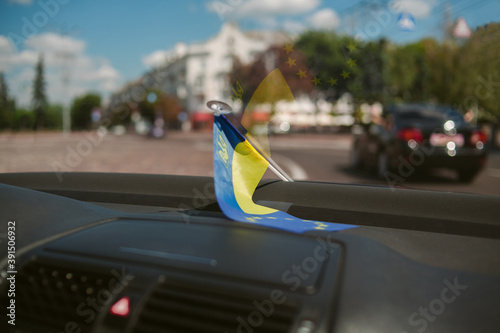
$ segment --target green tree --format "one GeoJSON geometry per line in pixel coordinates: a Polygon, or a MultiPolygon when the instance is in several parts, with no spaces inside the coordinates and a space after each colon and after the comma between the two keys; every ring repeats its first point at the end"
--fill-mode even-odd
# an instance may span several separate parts
{"type": "MultiPolygon", "coordinates": [[[[305,63],[305,56],[298,50],[291,51],[287,52],[283,46],[276,45],[269,48],[264,52],[257,56],[253,63],[246,65],[242,65],[237,58],[233,63],[233,69],[230,75],[230,80],[234,94],[238,93],[237,89],[241,89],[241,98],[243,103],[247,104],[253,96],[253,94],[268,74],[277,68],[279,68],[291,91],[296,96],[306,93],[307,94],[313,91],[314,86],[309,78],[302,79],[297,75],[298,69],[307,70],[307,66],[305,63]],[[291,63],[289,59],[293,59],[291,63]]],[[[260,102],[254,99],[255,102],[260,102]]]]}
{"type": "Polygon", "coordinates": [[[44,68],[43,57],[44,56],[40,55],[37,63],[36,68],[35,78],[33,82],[33,92],[32,101],[33,109],[35,116],[34,130],[40,129],[44,127],[45,112],[47,107],[46,84],[44,77],[44,68]]]}
{"type": "Polygon", "coordinates": [[[385,99],[386,86],[388,85],[388,67],[387,42],[384,38],[380,40],[364,44],[359,46],[359,54],[357,55],[359,67],[359,73],[354,82],[357,84],[357,91],[362,99],[370,101],[384,101],[385,99]]]}
{"type": "Polygon", "coordinates": [[[83,96],[75,98],[72,104],[71,109],[71,118],[72,128],[79,130],[83,130],[90,129],[92,123],[91,116],[91,112],[93,108],[101,106],[101,99],[100,95],[93,93],[89,93],[83,96]]]}
{"type": "Polygon", "coordinates": [[[471,39],[460,48],[459,69],[461,76],[460,83],[463,88],[460,94],[464,100],[462,104],[464,108],[469,108],[475,106],[495,116],[500,117],[500,23],[494,23],[480,28],[475,31],[471,39]]]}
{"type": "Polygon", "coordinates": [[[349,92],[355,95],[359,94],[362,88],[359,79],[356,79],[360,73],[359,65],[357,63],[359,50],[356,42],[352,37],[344,36],[339,36],[333,32],[319,31],[308,31],[301,35],[296,43],[296,47],[305,55],[306,63],[309,69],[311,76],[319,78],[323,84],[315,86],[316,88],[326,93],[330,97],[336,98],[345,92],[349,92]],[[328,84],[330,79],[337,80],[335,85],[328,84]],[[349,75],[344,78],[341,74],[346,73],[349,75]]]}
{"type": "Polygon", "coordinates": [[[62,120],[63,106],[61,105],[55,105],[51,104],[47,106],[47,108],[45,116],[45,124],[44,124],[47,129],[62,129],[62,120]]]}
{"type": "Polygon", "coordinates": [[[13,114],[15,106],[14,105],[14,100],[9,98],[8,91],[8,87],[6,82],[4,76],[3,72],[0,72],[0,129],[8,128],[12,126],[14,120],[14,116],[13,114]]]}
{"type": "MultiPolygon", "coordinates": [[[[429,66],[424,46],[421,42],[400,46],[392,46],[389,52],[388,62],[389,80],[389,88],[392,98],[408,101],[424,101],[429,98],[429,91],[428,86],[429,82],[429,66]]],[[[438,47],[436,43],[433,47],[438,47]]],[[[428,41],[432,43],[434,41],[428,41]]]]}
{"type": "Polygon", "coordinates": [[[146,90],[138,105],[141,116],[153,123],[157,117],[161,116],[164,121],[170,126],[175,126],[178,120],[178,115],[180,112],[182,107],[178,99],[174,97],[170,96],[163,92],[155,89],[146,90]]]}
{"type": "Polygon", "coordinates": [[[472,109],[478,112],[479,117],[478,122],[491,123],[491,145],[497,148],[499,144],[496,140],[500,122],[500,23],[492,23],[482,27],[478,28],[473,35],[460,49],[459,65],[461,77],[461,81],[463,89],[459,92],[461,95],[459,105],[463,110],[468,109],[472,109]]]}
{"type": "Polygon", "coordinates": [[[26,130],[33,129],[35,124],[35,117],[34,113],[30,110],[22,109],[17,109],[13,117],[12,125],[11,127],[15,130],[26,130]]]}
{"type": "Polygon", "coordinates": [[[4,73],[2,72],[0,72],[0,108],[4,109],[8,107],[8,89],[7,84],[4,77],[4,73]]]}

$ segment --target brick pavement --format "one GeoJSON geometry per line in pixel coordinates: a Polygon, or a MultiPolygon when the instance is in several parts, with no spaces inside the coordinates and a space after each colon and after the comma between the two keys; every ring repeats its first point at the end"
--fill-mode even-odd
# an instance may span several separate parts
{"type": "MultiPolygon", "coordinates": [[[[87,172],[112,172],[210,176],[213,175],[212,156],[212,132],[170,132],[165,139],[153,139],[131,134],[116,136],[110,134],[100,135],[97,131],[91,132],[76,132],[64,137],[60,132],[24,133],[0,133],[0,172],[64,172],[68,171],[87,172]]],[[[291,149],[308,147],[326,149],[347,149],[349,142],[349,135],[308,135],[275,136],[271,138],[271,145],[280,149],[291,149]]]]}

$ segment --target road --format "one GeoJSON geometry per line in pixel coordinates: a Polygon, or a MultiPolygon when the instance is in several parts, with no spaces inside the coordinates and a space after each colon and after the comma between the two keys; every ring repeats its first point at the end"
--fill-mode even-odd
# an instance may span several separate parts
{"type": "MultiPolygon", "coordinates": [[[[190,133],[172,132],[164,139],[151,139],[129,134],[122,136],[117,136],[107,133],[94,132],[74,133],[65,138],[59,133],[0,133],[0,172],[31,172],[36,171],[53,172],[55,178],[64,181],[64,175],[68,172],[76,171],[91,172],[118,172],[213,176],[212,155],[212,137],[210,132],[201,132],[190,133]]],[[[285,136],[277,136],[270,139],[273,159],[296,180],[325,181],[338,183],[388,185],[387,181],[378,179],[373,173],[350,169],[348,165],[349,150],[351,137],[347,134],[338,134],[304,135],[297,134],[285,136]]],[[[456,182],[454,173],[446,170],[427,175],[412,174],[399,181],[396,185],[409,188],[494,195],[500,195],[500,153],[490,154],[487,166],[471,185],[456,182]]],[[[276,177],[268,171],[266,177],[276,177]]]]}
{"type": "Polygon", "coordinates": [[[308,140],[308,147],[293,147],[291,141],[289,147],[279,146],[273,150],[273,159],[287,171],[292,173],[298,164],[302,170],[301,175],[302,179],[342,183],[361,184],[367,184],[387,186],[391,185],[405,188],[455,192],[472,193],[491,195],[500,195],[500,153],[490,153],[486,167],[471,184],[460,183],[456,179],[457,175],[452,170],[434,170],[426,174],[416,172],[406,177],[385,179],[378,179],[374,172],[361,170],[354,170],[349,167],[349,150],[351,142],[349,136],[332,136],[329,139],[325,137],[308,140]],[[334,143],[331,147],[324,147],[328,140],[334,143]],[[288,165],[290,161],[295,162],[291,169],[288,165]]]}

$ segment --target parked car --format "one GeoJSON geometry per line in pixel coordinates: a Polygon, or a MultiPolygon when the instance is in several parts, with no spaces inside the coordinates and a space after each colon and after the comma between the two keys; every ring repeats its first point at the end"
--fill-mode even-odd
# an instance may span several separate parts
{"type": "Polygon", "coordinates": [[[457,171],[459,180],[465,182],[471,182],[485,164],[487,156],[486,144],[487,140],[486,134],[476,127],[466,122],[461,114],[451,107],[428,104],[399,104],[385,107],[381,116],[374,118],[372,123],[355,132],[350,164],[355,168],[366,168],[375,169],[379,177],[387,179],[389,177],[407,177],[416,170],[435,168],[449,168],[457,171]]]}

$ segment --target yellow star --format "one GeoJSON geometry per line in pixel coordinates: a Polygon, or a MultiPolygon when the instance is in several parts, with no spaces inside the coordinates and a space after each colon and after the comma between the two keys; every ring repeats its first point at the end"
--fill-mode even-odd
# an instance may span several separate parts
{"type": "Polygon", "coordinates": [[[276,219],[276,217],[275,217],[274,217],[269,216],[265,218],[269,219],[276,219]]]}
{"type": "Polygon", "coordinates": [[[310,81],[313,81],[316,87],[318,84],[321,84],[321,79],[316,77],[316,76],[310,81]]]}
{"type": "Polygon", "coordinates": [[[316,226],[314,229],[321,230],[327,229],[325,228],[329,225],[319,222],[315,222],[316,226]]]}
{"type": "Polygon", "coordinates": [[[295,61],[297,60],[290,58],[292,57],[289,57],[287,62],[285,63],[289,64],[289,67],[296,66],[296,65],[295,61]]]}
{"type": "Polygon", "coordinates": [[[245,219],[249,222],[256,222],[255,218],[253,217],[245,217],[245,219]]]}
{"type": "Polygon", "coordinates": [[[285,44],[285,47],[283,48],[286,52],[288,55],[289,53],[294,51],[293,49],[293,45],[289,44],[285,44]]]}
{"type": "Polygon", "coordinates": [[[356,61],[358,61],[351,58],[346,62],[348,64],[351,69],[353,66],[356,66],[356,61]]]}
{"type": "Polygon", "coordinates": [[[299,69],[299,72],[296,73],[296,76],[297,74],[300,78],[301,79],[305,77],[307,77],[306,71],[303,71],[299,69]]]}
{"type": "Polygon", "coordinates": [[[348,46],[350,52],[352,52],[356,50],[356,45],[352,42],[350,42],[348,46]]]}
{"type": "Polygon", "coordinates": [[[333,79],[331,76],[328,82],[332,85],[330,86],[337,85],[338,85],[338,79],[333,79]]]}
{"type": "Polygon", "coordinates": [[[341,74],[344,79],[349,78],[350,78],[350,72],[346,72],[344,69],[343,72],[341,74]]]}

